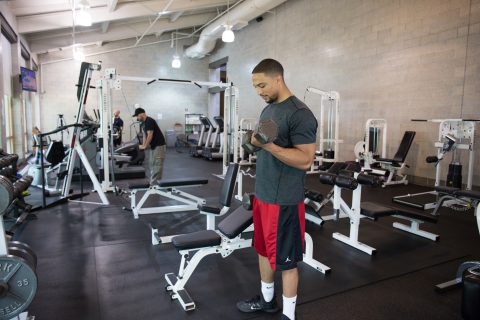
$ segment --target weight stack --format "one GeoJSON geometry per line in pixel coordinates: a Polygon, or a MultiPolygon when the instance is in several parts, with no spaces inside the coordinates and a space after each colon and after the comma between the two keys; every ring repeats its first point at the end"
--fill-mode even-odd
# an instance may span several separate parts
{"type": "Polygon", "coordinates": [[[335,151],[331,150],[324,150],[324,153],[323,154],[325,159],[334,159],[335,157],[335,151]]]}
{"type": "Polygon", "coordinates": [[[463,279],[463,286],[462,295],[461,310],[462,318],[466,320],[476,320],[480,319],[480,270],[478,267],[474,267],[467,270],[463,279]]]}
{"type": "Polygon", "coordinates": [[[461,189],[462,183],[462,165],[458,164],[451,163],[450,165],[449,163],[449,168],[448,172],[446,185],[450,187],[454,187],[459,188],[461,189]]]}

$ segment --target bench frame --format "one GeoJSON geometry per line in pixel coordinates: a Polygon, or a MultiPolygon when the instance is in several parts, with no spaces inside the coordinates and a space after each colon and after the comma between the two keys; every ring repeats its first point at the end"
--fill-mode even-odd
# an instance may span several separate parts
{"type": "MultiPolygon", "coordinates": [[[[351,209],[341,197],[341,190],[342,188],[336,185],[334,187],[334,199],[333,201],[334,213],[339,213],[340,209],[347,214],[350,219],[350,234],[348,237],[337,232],[333,234],[333,238],[345,243],[353,247],[370,255],[376,254],[376,249],[358,241],[360,219],[363,217],[369,217],[361,215],[361,193],[362,185],[358,183],[358,187],[353,192],[351,209]]],[[[403,215],[397,210],[397,213],[390,215],[390,216],[411,221],[411,225],[409,226],[396,222],[393,223],[393,227],[431,240],[436,241],[439,236],[435,234],[422,230],[420,230],[420,226],[424,221],[403,215]]],[[[392,208],[393,211],[397,209],[392,208]]]]}
{"type": "Polygon", "coordinates": [[[206,200],[192,195],[186,192],[177,189],[177,188],[196,187],[202,186],[202,184],[194,184],[190,185],[183,185],[176,187],[165,187],[153,186],[146,188],[141,188],[131,189],[131,209],[134,215],[135,219],[139,219],[139,215],[148,214],[152,214],[170,212],[188,211],[197,210],[198,205],[206,204],[206,200]],[[181,205],[175,205],[156,207],[142,208],[147,199],[153,194],[157,194],[185,204],[181,205]],[[138,204],[136,204],[136,193],[139,191],[146,191],[142,198],[140,200],[138,204]]]}
{"type": "MultiPolygon", "coordinates": [[[[253,224],[236,237],[231,239],[224,235],[220,231],[216,231],[221,238],[221,242],[219,246],[214,246],[179,250],[181,257],[181,261],[178,275],[176,276],[172,273],[165,274],[166,283],[165,290],[170,291],[170,296],[172,300],[178,299],[185,311],[189,311],[195,309],[195,304],[186,291],[185,286],[189,279],[200,262],[204,257],[213,254],[221,254],[224,259],[236,250],[245,248],[252,247],[252,239],[241,239],[242,233],[252,229],[253,224]],[[190,260],[188,260],[190,251],[197,251],[190,260]]],[[[327,266],[313,259],[313,240],[309,234],[305,232],[305,252],[303,255],[303,262],[317,270],[325,274],[330,273],[331,269],[327,266]]],[[[241,206],[239,209],[242,210],[241,206]]]]}

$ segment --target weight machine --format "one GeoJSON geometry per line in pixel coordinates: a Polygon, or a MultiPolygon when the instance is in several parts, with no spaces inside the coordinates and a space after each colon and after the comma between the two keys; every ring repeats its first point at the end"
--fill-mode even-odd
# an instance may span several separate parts
{"type": "MultiPolygon", "coordinates": [[[[75,161],[77,154],[88,174],[91,181],[103,204],[108,205],[109,203],[85,154],[80,142],[80,138],[85,114],[85,105],[92,75],[92,72],[101,70],[101,64],[96,64],[83,62],[81,66],[77,92],[77,97],[79,105],[75,123],[57,129],[49,133],[39,134],[40,150],[43,150],[43,136],[49,134],[61,131],[69,127],[73,127],[73,132],[70,151],[68,158],[66,170],[66,176],[64,180],[62,191],[61,198],[48,207],[68,201],[75,201],[82,202],[84,201],[72,200],[82,195],[69,196],[70,187],[75,167],[75,161]]],[[[41,178],[43,203],[42,208],[46,208],[45,193],[45,176],[42,174],[41,178]]],[[[42,172],[45,172],[43,157],[43,152],[41,152],[41,166],[42,172]]]]}
{"type": "MultiPolygon", "coordinates": [[[[243,148],[239,148],[239,158],[237,158],[240,168],[245,167],[249,169],[245,170],[240,169],[237,180],[237,194],[234,198],[242,202],[243,196],[243,176],[246,175],[250,176],[251,178],[255,178],[255,173],[250,173],[250,169],[256,164],[256,155],[248,154],[243,148]],[[248,159],[244,159],[246,155],[248,155],[248,159]]],[[[257,120],[253,118],[243,118],[240,120],[240,124],[238,128],[238,138],[241,142],[243,140],[243,136],[246,132],[250,130],[254,130],[257,124],[257,120]]]]}
{"type": "MultiPolygon", "coordinates": [[[[441,164],[446,152],[452,152],[452,161],[450,165],[449,176],[447,176],[447,186],[461,188],[462,181],[461,180],[462,167],[460,163],[460,150],[468,150],[469,155],[468,162],[466,190],[471,190],[472,186],[474,158],[476,131],[476,122],[480,122],[480,120],[464,119],[438,119],[426,120],[412,119],[412,121],[419,122],[430,122],[439,123],[439,135],[438,140],[434,145],[438,151],[436,157],[427,157],[427,162],[431,163],[435,162],[436,172],[435,187],[440,186],[441,164]]],[[[438,193],[434,191],[394,197],[391,201],[411,206],[425,210],[434,208],[438,200],[438,193]]],[[[449,206],[456,202],[453,200],[443,202],[445,206],[449,206]]]]}
{"type": "Polygon", "coordinates": [[[365,137],[364,141],[360,141],[355,145],[354,149],[355,157],[360,160],[364,160],[364,166],[362,171],[379,175],[385,174],[385,170],[380,170],[372,169],[371,165],[375,163],[377,158],[379,158],[378,152],[378,135],[379,131],[383,131],[382,140],[381,154],[381,158],[386,158],[387,127],[387,122],[383,119],[367,119],[365,127],[365,137]]]}
{"type": "Polygon", "coordinates": [[[338,92],[334,91],[327,92],[320,89],[318,89],[308,86],[305,91],[321,95],[319,135],[318,146],[319,150],[316,152],[313,164],[307,174],[318,173],[318,170],[327,170],[333,163],[338,161],[339,144],[344,142],[339,139],[339,103],[340,97],[338,92]]]}

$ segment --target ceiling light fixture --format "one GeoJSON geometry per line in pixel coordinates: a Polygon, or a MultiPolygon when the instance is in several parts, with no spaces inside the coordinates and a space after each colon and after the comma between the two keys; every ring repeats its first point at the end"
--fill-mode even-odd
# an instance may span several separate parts
{"type": "Polygon", "coordinates": [[[74,60],[79,61],[84,61],[85,59],[85,55],[83,50],[83,46],[82,45],[78,45],[73,47],[73,54],[74,60]]]}
{"type": "Polygon", "coordinates": [[[176,31],[175,34],[175,41],[176,51],[174,56],[172,57],[174,58],[172,62],[172,67],[175,68],[180,68],[181,66],[181,60],[180,62],[177,49],[178,47],[178,35],[176,31]]]}
{"type": "Polygon", "coordinates": [[[225,29],[222,35],[222,41],[225,42],[233,42],[235,37],[235,36],[232,30],[231,30],[233,26],[230,24],[229,15],[229,1],[227,0],[227,23],[224,25],[225,29]]]}
{"type": "Polygon", "coordinates": [[[77,25],[86,26],[90,26],[92,25],[92,21],[91,16],[88,10],[90,6],[87,0],[80,0],[79,3],[80,7],[80,11],[77,13],[76,18],[76,23],[77,25]]]}

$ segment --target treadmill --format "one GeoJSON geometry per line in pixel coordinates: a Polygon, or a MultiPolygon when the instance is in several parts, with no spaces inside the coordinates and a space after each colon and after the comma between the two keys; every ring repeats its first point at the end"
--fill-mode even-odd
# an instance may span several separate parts
{"type": "Polygon", "coordinates": [[[202,156],[203,152],[203,148],[208,145],[210,140],[212,136],[212,133],[216,131],[216,129],[212,124],[209,118],[201,116],[200,118],[199,118],[202,124],[202,127],[198,143],[196,146],[190,146],[189,152],[191,156],[196,156],[194,157],[202,156]],[[207,135],[204,143],[203,144],[205,133],[207,130],[207,135]]]}
{"type": "Polygon", "coordinates": [[[223,158],[223,138],[222,140],[220,136],[224,131],[224,120],[222,116],[217,116],[213,118],[217,125],[217,129],[215,132],[215,134],[210,147],[207,146],[203,148],[202,155],[206,158],[210,160],[221,158],[223,158]],[[219,141],[219,146],[218,148],[216,147],[218,139],[219,141]]]}

